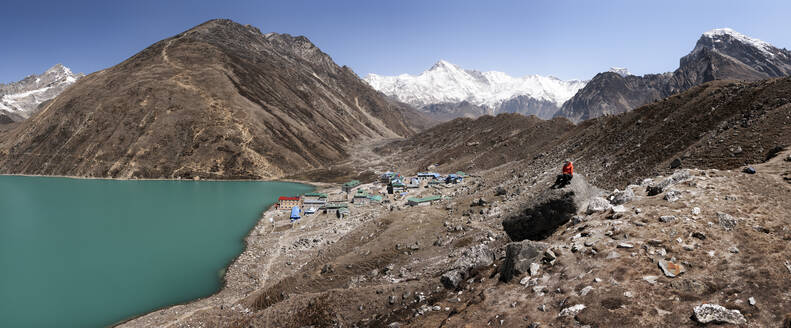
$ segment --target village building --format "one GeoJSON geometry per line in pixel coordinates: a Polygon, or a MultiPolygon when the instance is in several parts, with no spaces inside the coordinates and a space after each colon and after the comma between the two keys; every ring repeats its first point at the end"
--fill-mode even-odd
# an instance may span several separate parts
{"type": "Polygon", "coordinates": [[[348,182],[347,182],[342,185],[342,190],[345,192],[349,193],[360,185],[360,181],[356,180],[352,180],[348,182]]]}
{"type": "Polygon", "coordinates": [[[420,198],[412,197],[407,199],[407,204],[411,206],[420,206],[433,204],[435,202],[442,200],[442,196],[427,196],[429,197],[420,198]]]}
{"type": "Polygon", "coordinates": [[[398,194],[403,192],[406,191],[406,185],[400,180],[393,180],[388,187],[388,193],[393,194],[398,194]]]}
{"type": "Polygon", "coordinates": [[[463,178],[460,176],[456,174],[450,174],[446,177],[445,182],[446,183],[456,184],[463,181],[463,178]]]}
{"type": "Polygon", "coordinates": [[[399,173],[395,172],[388,171],[381,175],[381,182],[386,184],[390,184],[393,180],[400,179],[401,179],[401,175],[399,173]]]}
{"type": "Polygon", "coordinates": [[[307,214],[309,210],[313,209],[314,211],[319,209],[323,207],[327,202],[328,198],[327,194],[314,192],[312,193],[308,193],[303,195],[302,200],[303,206],[307,214]]]}
{"type": "Polygon", "coordinates": [[[325,213],[333,214],[338,211],[342,209],[348,209],[348,205],[347,203],[337,202],[331,202],[326,204],[323,208],[323,209],[325,213]]]}
{"type": "Polygon", "coordinates": [[[369,197],[368,193],[361,189],[358,189],[353,198],[352,203],[359,205],[364,205],[368,203],[369,201],[369,197]]]}
{"type": "Polygon", "coordinates": [[[300,202],[300,197],[292,197],[282,196],[278,198],[278,209],[283,210],[288,210],[290,211],[293,207],[298,206],[299,206],[300,202]]]}
{"type": "Polygon", "coordinates": [[[383,197],[380,195],[369,195],[368,198],[371,203],[380,203],[383,201],[383,197]]]}
{"type": "Polygon", "coordinates": [[[326,201],[328,197],[326,193],[310,192],[312,193],[307,193],[303,195],[303,201],[313,200],[317,200],[326,201]]]}
{"type": "Polygon", "coordinates": [[[437,173],[431,172],[421,172],[416,175],[420,178],[421,178],[440,179],[441,175],[437,173]]]}
{"type": "Polygon", "coordinates": [[[409,183],[405,186],[408,188],[419,188],[420,186],[420,179],[415,177],[411,178],[410,177],[409,183]]]}

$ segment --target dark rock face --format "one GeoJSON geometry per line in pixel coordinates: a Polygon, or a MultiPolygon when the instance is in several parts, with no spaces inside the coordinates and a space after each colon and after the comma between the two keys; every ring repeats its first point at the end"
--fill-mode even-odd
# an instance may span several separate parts
{"type": "Polygon", "coordinates": [[[540,100],[527,96],[522,95],[510,99],[502,103],[496,111],[498,113],[516,113],[528,116],[533,114],[539,118],[547,120],[552,118],[555,113],[559,110],[558,106],[553,102],[545,100],[540,100]]]}
{"type": "Polygon", "coordinates": [[[276,178],[307,169],[320,168],[347,157],[345,149],[349,143],[366,138],[394,137],[411,135],[422,116],[410,107],[389,100],[366,84],[349,68],[339,66],[306,38],[274,33],[262,34],[256,28],[241,25],[229,20],[212,20],[175,36],[156,43],[118,65],[82,78],[48,104],[46,108],[4,134],[0,149],[0,173],[115,177],[174,178],[276,178]]]}
{"type": "Polygon", "coordinates": [[[512,240],[519,241],[527,239],[532,240],[543,240],[552,234],[556,229],[570,220],[573,215],[578,211],[573,199],[575,197],[573,192],[561,193],[534,207],[526,209],[521,215],[504,220],[502,224],[505,231],[512,240]]]}
{"type": "Polygon", "coordinates": [[[552,234],[556,229],[569,221],[577,213],[580,208],[597,194],[598,190],[587,183],[582,175],[575,174],[569,185],[561,189],[549,189],[538,195],[533,202],[524,209],[521,214],[504,220],[502,224],[505,231],[512,241],[533,240],[543,240],[552,234]]]}
{"type": "Polygon", "coordinates": [[[601,116],[621,113],[686,90],[694,86],[713,80],[757,80],[791,75],[791,53],[785,49],[779,49],[759,40],[752,39],[732,31],[724,29],[705,33],[699,40],[691,53],[681,58],[679,68],[672,73],[658,74],[650,74],[642,76],[623,76],[610,72],[597,74],[588,84],[563,105],[555,115],[565,117],[577,122],[601,116]]]}
{"type": "Polygon", "coordinates": [[[531,263],[538,263],[549,246],[546,243],[526,240],[525,241],[509,243],[506,247],[506,256],[500,274],[500,280],[504,282],[510,281],[513,277],[529,272],[531,263]]]}

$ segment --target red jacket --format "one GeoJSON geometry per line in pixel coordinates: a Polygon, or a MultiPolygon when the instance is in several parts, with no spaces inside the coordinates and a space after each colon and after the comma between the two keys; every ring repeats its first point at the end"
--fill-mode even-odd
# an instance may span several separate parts
{"type": "Polygon", "coordinates": [[[565,164],[562,169],[562,174],[574,175],[573,174],[573,163],[569,162],[570,163],[565,164]]]}

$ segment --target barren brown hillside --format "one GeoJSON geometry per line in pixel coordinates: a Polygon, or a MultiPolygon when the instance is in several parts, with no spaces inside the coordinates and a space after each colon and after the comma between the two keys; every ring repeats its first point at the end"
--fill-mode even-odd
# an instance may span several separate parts
{"type": "Polygon", "coordinates": [[[440,164],[440,170],[466,169],[471,171],[489,169],[514,160],[524,160],[527,167],[554,168],[565,158],[574,159],[576,168],[587,175],[591,182],[602,187],[620,188],[641,178],[666,173],[671,169],[671,163],[677,159],[678,167],[727,169],[763,161],[773,149],[791,144],[791,77],[750,83],[726,81],[715,81],[693,88],[686,92],[642,107],[624,114],[593,119],[574,126],[564,119],[545,121],[512,115],[500,115],[496,117],[483,117],[477,120],[459,119],[439,125],[405,141],[399,141],[379,149],[383,153],[397,153],[402,165],[421,170],[431,163],[440,164]]]}
{"type": "Polygon", "coordinates": [[[86,76],[52,101],[35,116],[4,133],[0,147],[0,173],[10,173],[112,177],[177,178],[266,178],[279,177],[306,169],[318,168],[347,157],[346,146],[350,143],[368,139],[409,136],[424,120],[410,107],[387,100],[361,80],[347,67],[340,67],[306,38],[274,33],[262,34],[258,29],[226,20],[213,20],[170,38],[160,41],[118,65],[86,76]]]}

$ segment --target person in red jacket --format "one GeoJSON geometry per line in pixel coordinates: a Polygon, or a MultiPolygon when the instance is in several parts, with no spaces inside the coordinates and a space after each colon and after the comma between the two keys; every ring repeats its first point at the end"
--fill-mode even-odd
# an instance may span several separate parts
{"type": "Polygon", "coordinates": [[[563,166],[561,175],[558,175],[555,184],[551,187],[556,188],[562,188],[569,184],[573,177],[573,163],[569,160],[565,160],[563,166]]]}

